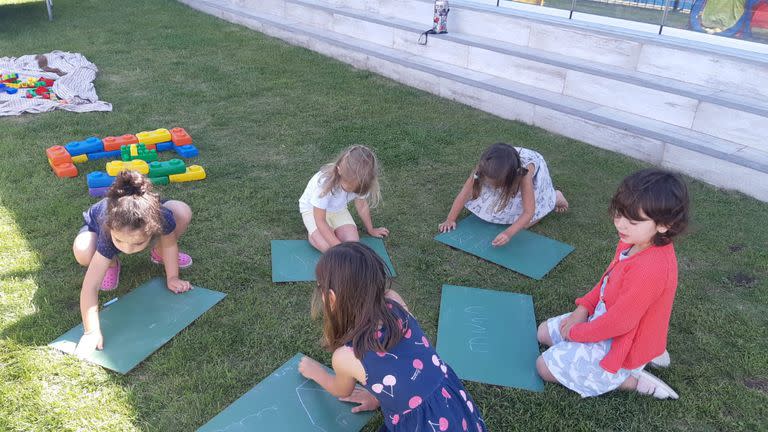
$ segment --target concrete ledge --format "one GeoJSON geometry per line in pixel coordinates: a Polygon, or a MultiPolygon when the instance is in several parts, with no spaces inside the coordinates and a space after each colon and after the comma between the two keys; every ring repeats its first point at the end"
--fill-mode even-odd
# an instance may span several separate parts
{"type": "Polygon", "coordinates": [[[459,101],[502,117],[521,121],[542,127],[548,130],[645,161],[678,170],[721,187],[736,189],[761,200],[768,201],[768,153],[711,137],[698,132],[630,114],[596,104],[502,79],[494,76],[428,59],[371,43],[353,39],[324,30],[297,26],[295,21],[274,15],[256,14],[235,6],[223,6],[203,0],[180,0],[186,4],[225,19],[236,17],[238,22],[294,44],[317,50],[338,59],[444,97],[459,101]]]}

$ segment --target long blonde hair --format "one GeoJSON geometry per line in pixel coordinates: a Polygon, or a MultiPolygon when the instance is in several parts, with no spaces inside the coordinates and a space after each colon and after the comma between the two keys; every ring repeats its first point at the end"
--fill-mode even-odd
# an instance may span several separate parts
{"type": "Polygon", "coordinates": [[[320,196],[324,196],[332,192],[335,188],[340,187],[342,177],[355,180],[358,188],[351,192],[366,196],[370,208],[374,208],[380,203],[381,197],[379,181],[380,169],[378,161],[372,150],[362,145],[352,145],[346,149],[339,155],[334,163],[326,164],[321,170],[324,181],[320,196]]]}

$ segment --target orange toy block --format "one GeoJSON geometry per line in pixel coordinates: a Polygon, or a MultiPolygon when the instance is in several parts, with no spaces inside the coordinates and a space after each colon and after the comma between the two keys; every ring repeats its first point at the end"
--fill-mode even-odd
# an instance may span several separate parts
{"type": "Polygon", "coordinates": [[[126,134],[118,137],[105,137],[102,141],[104,145],[104,152],[114,151],[118,151],[122,145],[138,144],[138,138],[134,135],[130,134],[126,134]]]}
{"type": "Polygon", "coordinates": [[[78,171],[74,164],[70,163],[65,163],[58,165],[54,165],[51,162],[51,166],[54,172],[57,176],[62,178],[67,177],[77,177],[78,171]]]}
{"type": "Polygon", "coordinates": [[[192,139],[190,135],[181,127],[177,127],[170,130],[171,135],[174,146],[181,146],[185,145],[192,144],[192,139]]]}
{"type": "Polygon", "coordinates": [[[70,155],[67,151],[65,147],[58,145],[50,147],[46,150],[46,154],[50,164],[53,166],[67,164],[72,164],[72,159],[70,155]]]}

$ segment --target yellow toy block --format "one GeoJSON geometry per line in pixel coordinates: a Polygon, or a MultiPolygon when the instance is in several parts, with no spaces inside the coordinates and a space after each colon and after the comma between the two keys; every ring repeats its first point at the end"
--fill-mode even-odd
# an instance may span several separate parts
{"type": "Polygon", "coordinates": [[[180,182],[186,182],[191,181],[202,180],[206,178],[206,174],[204,168],[198,165],[192,165],[187,168],[185,173],[179,174],[169,175],[169,179],[171,183],[180,182]]]}
{"type": "Polygon", "coordinates": [[[136,136],[138,139],[139,143],[147,144],[150,145],[165,142],[171,141],[172,139],[170,131],[167,129],[158,129],[153,131],[145,131],[137,133],[136,136]]]}
{"type": "Polygon", "coordinates": [[[115,176],[123,171],[133,170],[145,175],[149,173],[149,166],[146,161],[138,159],[130,161],[112,161],[106,164],[106,168],[108,175],[115,176]]]}
{"type": "Polygon", "coordinates": [[[83,155],[74,156],[70,159],[72,159],[72,163],[83,163],[88,161],[88,157],[87,154],[81,154],[83,155]]]}
{"type": "Polygon", "coordinates": [[[131,144],[129,148],[130,150],[130,156],[134,157],[138,156],[138,150],[136,145],[135,144],[131,144]]]}
{"type": "Polygon", "coordinates": [[[16,88],[16,89],[20,88],[20,84],[16,83],[6,83],[6,86],[12,88],[16,88]]]}

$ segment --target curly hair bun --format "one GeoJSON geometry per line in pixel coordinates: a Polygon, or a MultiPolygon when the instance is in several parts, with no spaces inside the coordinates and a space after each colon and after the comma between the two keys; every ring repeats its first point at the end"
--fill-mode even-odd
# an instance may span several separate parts
{"type": "Polygon", "coordinates": [[[152,183],[145,177],[137,171],[121,171],[116,177],[115,181],[107,194],[110,199],[117,199],[126,196],[142,196],[152,191],[152,183]]]}

